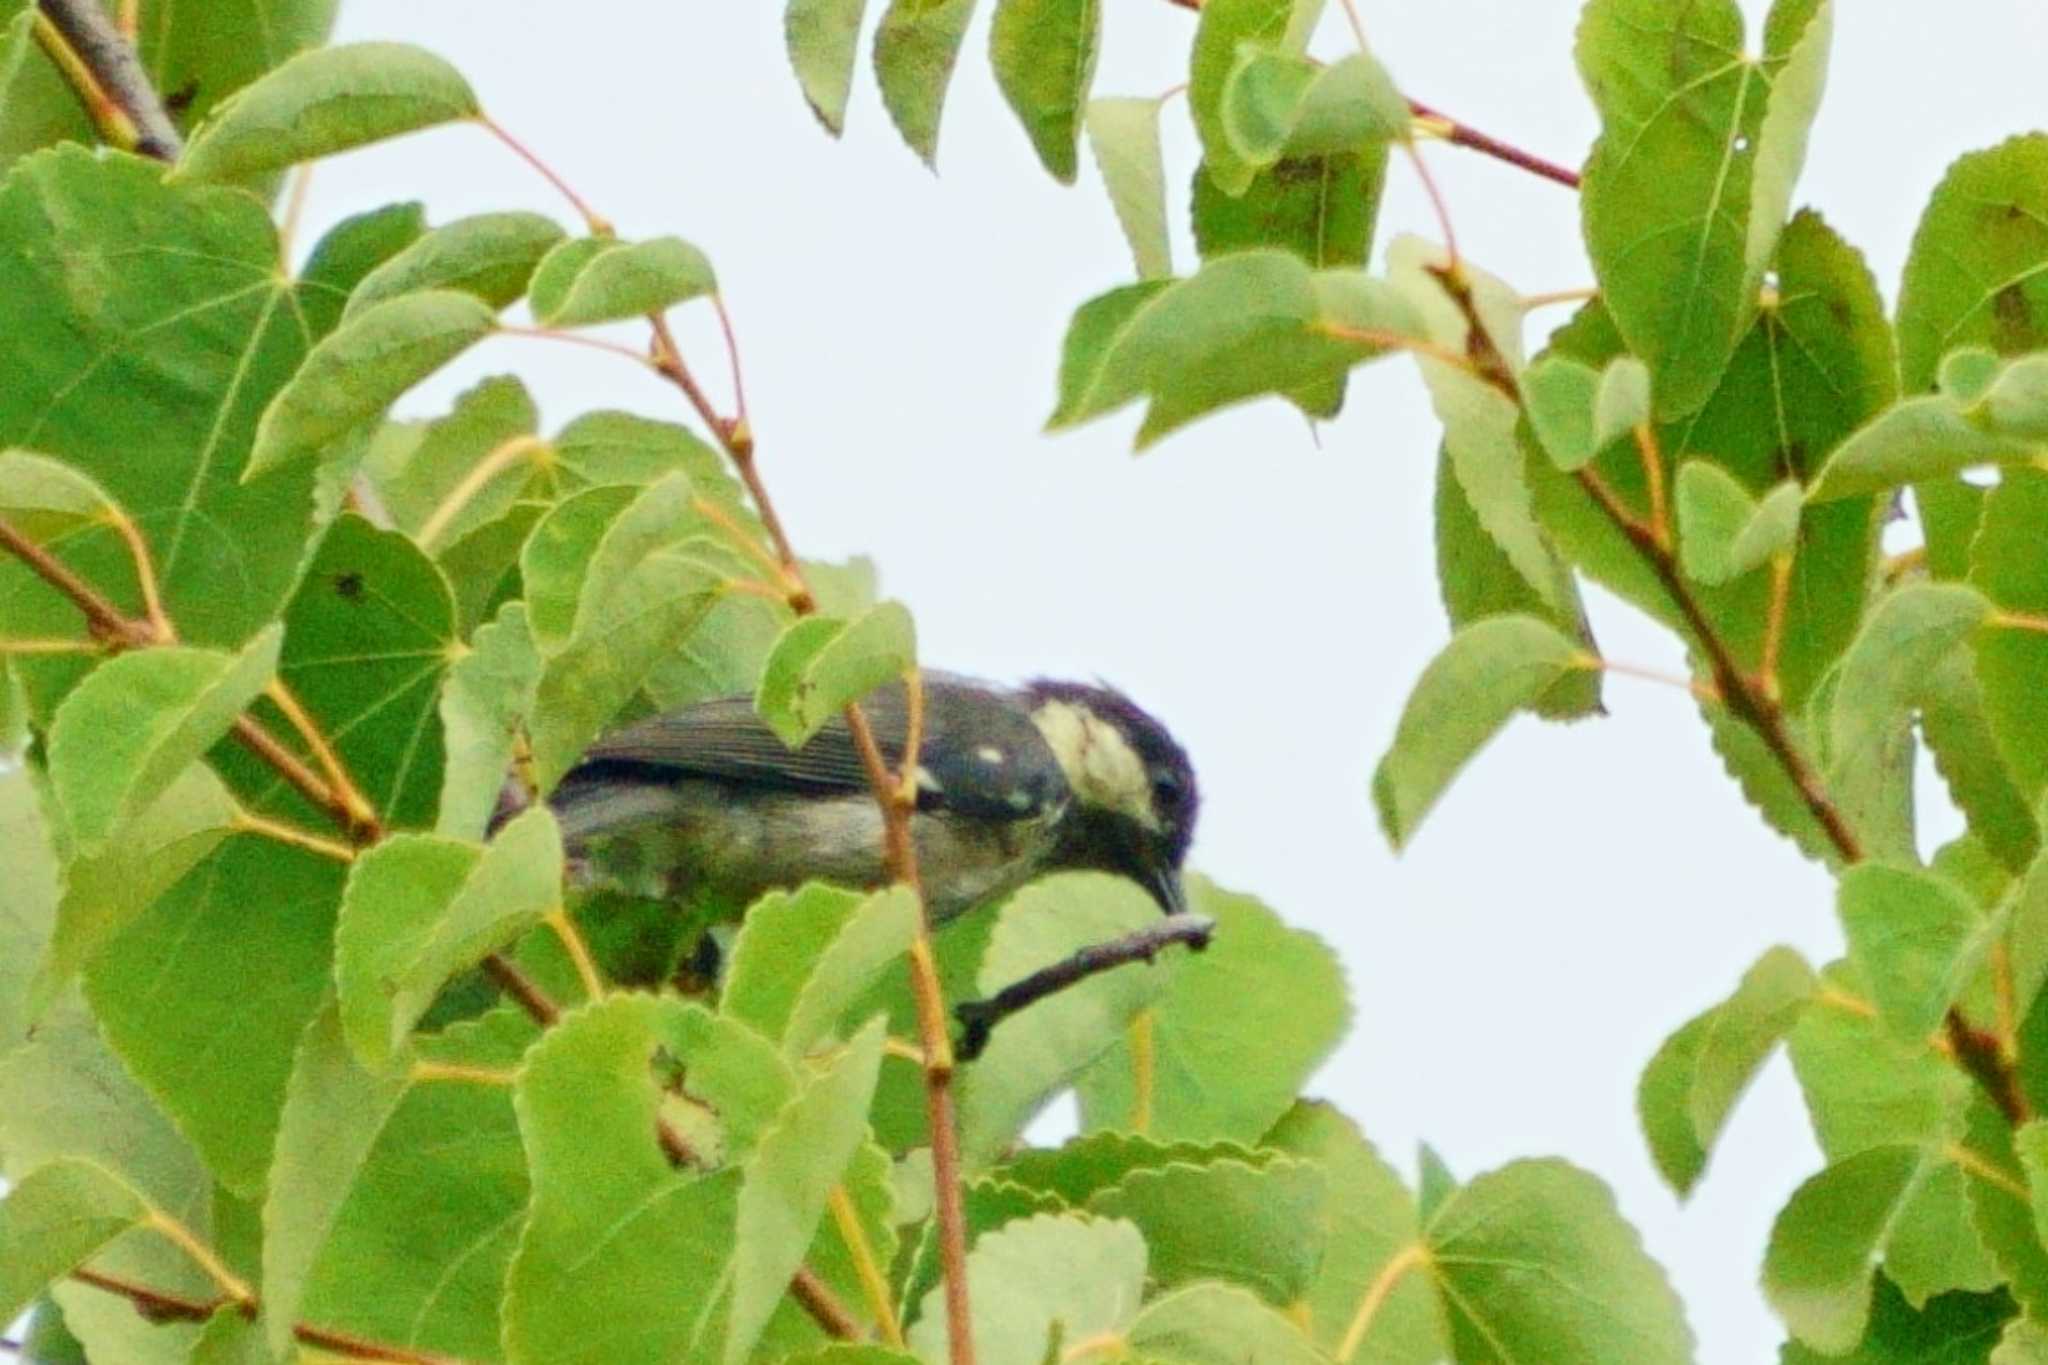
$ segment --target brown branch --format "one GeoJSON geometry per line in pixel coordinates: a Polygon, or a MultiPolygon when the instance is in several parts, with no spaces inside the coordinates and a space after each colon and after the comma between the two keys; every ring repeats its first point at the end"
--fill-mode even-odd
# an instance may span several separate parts
{"type": "Polygon", "coordinates": [[[838,1340],[859,1341],[865,1334],[863,1326],[840,1301],[835,1293],[807,1266],[801,1266],[791,1281],[789,1293],[827,1334],[838,1340]]]}
{"type": "MultiPolygon", "coordinates": [[[[253,1321],[259,1305],[253,1300],[241,1304],[227,1297],[202,1300],[160,1290],[134,1281],[81,1267],[71,1272],[71,1279],[130,1300],[138,1313],[151,1322],[184,1321],[205,1322],[224,1308],[233,1308],[253,1321]]],[[[397,1365],[468,1365],[460,1358],[370,1339],[304,1322],[292,1325],[295,1340],[354,1359],[387,1362],[397,1365]]]]}
{"type": "Polygon", "coordinates": [[[521,1006],[535,1024],[545,1030],[559,1022],[561,1009],[535,981],[503,954],[493,953],[483,959],[482,965],[487,975],[521,1006]]]}
{"type": "Polygon", "coordinates": [[[1450,143],[1473,150],[1567,187],[1577,189],[1582,182],[1579,173],[1479,131],[1452,118],[1417,100],[1408,99],[1410,111],[1450,143]]]}
{"type": "Polygon", "coordinates": [[[39,0],[39,8],[90,72],[99,91],[116,105],[136,130],[132,150],[161,161],[173,161],[182,153],[183,140],[132,45],[97,0],[39,0]]]}
{"type": "Polygon", "coordinates": [[[1208,946],[1216,925],[1210,917],[1185,913],[1166,916],[1154,925],[1107,942],[1090,945],[1015,982],[985,999],[961,1002],[954,1010],[966,1028],[959,1054],[970,1061],[981,1052],[997,1024],[1041,1000],[1094,975],[1135,962],[1151,963],[1159,952],[1172,944],[1183,944],[1198,951],[1208,946]]]}
{"type": "MultiPolygon", "coordinates": [[[[892,773],[859,703],[846,706],[842,713],[883,819],[886,865],[892,881],[908,887],[920,903],[921,926],[908,954],[923,1053],[927,1118],[933,1157],[936,1212],[952,1365],[974,1365],[975,1356],[966,1273],[967,1242],[960,1157],[951,1086],[954,1060],[944,996],[932,947],[932,924],[921,884],[911,827],[921,735],[922,683],[914,668],[905,678],[911,722],[899,770],[892,773]]],[[[748,492],[790,588],[789,605],[799,617],[817,612],[816,599],[758,468],[751,428],[746,419],[721,416],[690,372],[663,315],[651,315],[654,365],[678,388],[721,445],[748,492]]],[[[736,348],[732,360],[736,386],[740,370],[736,348]]],[[[727,322],[725,336],[730,347],[733,335],[727,322]]]]}

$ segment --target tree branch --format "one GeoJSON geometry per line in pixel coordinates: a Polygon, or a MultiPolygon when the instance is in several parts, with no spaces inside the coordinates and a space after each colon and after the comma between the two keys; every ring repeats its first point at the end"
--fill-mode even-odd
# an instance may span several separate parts
{"type": "MultiPolygon", "coordinates": [[[[259,1305],[254,1299],[244,1302],[224,1297],[212,1300],[195,1299],[81,1267],[72,1272],[71,1279],[129,1300],[143,1317],[152,1322],[179,1321],[206,1322],[223,1308],[233,1308],[253,1321],[259,1305]]],[[[314,1324],[300,1322],[293,1325],[293,1337],[300,1342],[358,1360],[391,1362],[395,1365],[469,1365],[460,1358],[374,1340],[314,1324]]]]}
{"type": "MultiPolygon", "coordinates": [[[[966,1272],[966,1230],[957,1133],[951,1089],[954,1059],[942,988],[931,943],[932,926],[921,884],[911,826],[921,733],[922,689],[915,668],[905,678],[911,722],[900,770],[892,773],[859,703],[848,705],[842,712],[884,822],[885,862],[892,880],[911,889],[920,906],[921,926],[908,954],[924,1060],[927,1120],[933,1155],[936,1216],[948,1324],[951,1365],[975,1365],[966,1272]]],[[[721,416],[690,372],[663,316],[650,314],[655,368],[673,382],[719,442],[747,490],[773,546],[793,611],[800,616],[815,614],[818,604],[758,467],[750,424],[742,417],[721,416]]],[[[740,363],[733,347],[733,372],[737,383],[740,363]]],[[[730,323],[723,320],[728,346],[732,346],[730,323]]]]}
{"type": "Polygon", "coordinates": [[[1156,924],[1108,942],[1086,946],[1068,957],[1019,979],[986,999],[963,1002],[954,1008],[965,1029],[959,1055],[969,1061],[980,1054],[997,1024],[1028,1007],[1091,976],[1134,962],[1151,962],[1161,949],[1177,943],[1198,951],[1208,947],[1216,922],[1207,916],[1183,913],[1166,916],[1156,924]]]}
{"type": "Polygon", "coordinates": [[[1416,100],[1408,99],[1410,110],[1428,129],[1454,145],[1473,150],[1569,188],[1578,189],[1582,180],[1578,173],[1464,124],[1416,100]]]}
{"type": "MultiPolygon", "coordinates": [[[[41,13],[57,29],[95,81],[98,92],[116,106],[135,129],[135,140],[130,150],[161,161],[173,161],[182,153],[183,140],[132,45],[97,0],[38,0],[41,13]]],[[[92,98],[81,89],[81,98],[92,98]]]]}

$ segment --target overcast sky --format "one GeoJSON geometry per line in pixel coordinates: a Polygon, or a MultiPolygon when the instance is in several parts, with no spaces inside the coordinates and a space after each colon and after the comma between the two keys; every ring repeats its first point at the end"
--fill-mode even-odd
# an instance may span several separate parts
{"type": "MultiPolygon", "coordinates": [[[[467,71],[490,111],[550,159],[628,235],[680,232],[712,255],[739,329],[762,461],[799,547],[812,556],[873,552],[887,592],[912,606],[929,663],[1006,680],[1043,672],[1111,679],[1169,721],[1196,757],[1206,798],[1194,862],[1335,944],[1353,982],[1357,1028],[1317,1082],[1403,1170],[1425,1138],[1464,1176],[1522,1154],[1559,1153],[1601,1174],[1678,1284],[1709,1363],[1772,1359],[1782,1334],[1753,1287],[1772,1214],[1818,1160],[1786,1065],[1775,1062],[1731,1123],[1709,1176],[1683,1210],[1653,1175],[1632,1111],[1636,1076],[1659,1041],[1778,941],[1823,960],[1840,951],[1827,878],[1754,820],[1724,776],[1684,693],[1615,679],[1607,719],[1564,728],[1521,719],[1476,764],[1398,861],[1375,828],[1367,781],[1413,679],[1447,637],[1431,569],[1430,488],[1438,431],[1411,365],[1393,361],[1355,375],[1345,413],[1314,438],[1293,411],[1265,402],[1204,422],[1134,461],[1135,410],[1069,435],[1042,437],[1061,335],[1072,307],[1132,272],[1092,163],[1070,190],[1044,176],[987,72],[985,3],[953,86],[935,179],[900,143],[880,109],[864,57],[844,142],[821,133],[787,74],[778,2],[655,5],[624,0],[345,0],[338,39],[401,38],[439,50],[467,71]]],[[[2048,121],[2040,75],[2048,12],[2034,0],[1844,6],[1826,98],[1799,193],[1867,252],[1889,299],[1923,199],[1953,156],[2048,121]]],[[[1596,128],[1569,54],[1578,6],[1565,0],[1360,1],[1373,46],[1407,92],[1487,131],[1577,165],[1596,128]]],[[[1589,284],[1571,192],[1452,148],[1428,149],[1466,256],[1532,294],[1589,284]]],[[[524,168],[478,132],[441,131],[323,165],[312,185],[308,229],[383,199],[424,198],[437,221],[488,208],[561,208],[524,168]]],[[[615,362],[533,342],[496,342],[412,408],[430,412],[479,374],[514,368],[536,389],[551,427],[594,405],[675,415],[675,397],[615,362]]],[[[1112,0],[1097,93],[1153,95],[1182,80],[1194,17],[1159,0],[1112,0]]],[[[1629,610],[1596,593],[1596,629],[1613,658],[1676,669],[1679,650],[1629,610]]],[[[1180,263],[1192,261],[1182,219],[1195,148],[1178,101],[1166,119],[1180,263]]],[[[1435,231],[1408,170],[1396,164],[1379,233],[1435,231]]],[[[717,350],[701,325],[683,337],[708,383],[724,392],[717,350]]],[[[1316,50],[1339,55],[1347,39],[1333,21],[1316,50]]]]}

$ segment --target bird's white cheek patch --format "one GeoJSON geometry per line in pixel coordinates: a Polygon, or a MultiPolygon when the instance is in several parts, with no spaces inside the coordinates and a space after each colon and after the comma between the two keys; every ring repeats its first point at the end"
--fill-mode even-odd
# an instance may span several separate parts
{"type": "Polygon", "coordinates": [[[1060,701],[1042,707],[1036,719],[1074,792],[1084,803],[1121,812],[1149,829],[1158,829],[1159,822],[1150,800],[1150,784],[1142,761],[1117,728],[1086,710],[1060,701]]]}

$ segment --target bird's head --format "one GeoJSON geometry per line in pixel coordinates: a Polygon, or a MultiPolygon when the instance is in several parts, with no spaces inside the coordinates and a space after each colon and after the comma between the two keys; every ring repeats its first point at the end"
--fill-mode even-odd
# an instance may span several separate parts
{"type": "Polygon", "coordinates": [[[1065,820],[1056,861],[1065,866],[1092,868],[1127,876],[1145,888],[1168,914],[1186,910],[1180,871],[1193,837],[1198,800],[1195,774],[1184,750],[1158,721],[1119,692],[1104,686],[1038,679],[1025,689],[1031,715],[1066,777],[1075,802],[1065,820]]]}

